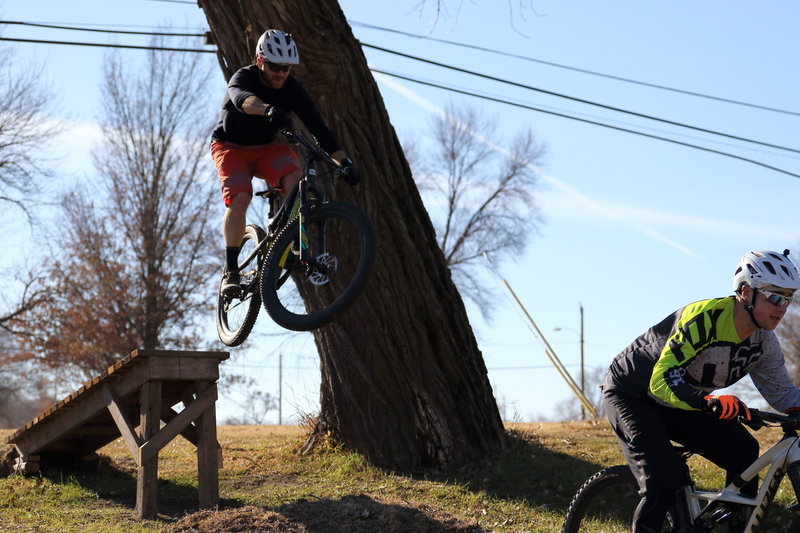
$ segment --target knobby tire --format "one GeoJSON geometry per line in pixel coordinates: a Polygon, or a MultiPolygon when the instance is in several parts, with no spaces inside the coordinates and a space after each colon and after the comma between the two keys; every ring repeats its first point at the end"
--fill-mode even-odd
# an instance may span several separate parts
{"type": "Polygon", "coordinates": [[[618,465],[604,469],[590,477],[579,489],[569,506],[561,533],[605,533],[630,532],[634,511],[640,499],[636,481],[628,465],[618,465]]]}
{"type": "MultiPolygon", "coordinates": [[[[218,335],[222,343],[232,348],[241,344],[247,339],[252,330],[259,312],[261,297],[259,285],[259,274],[263,260],[263,254],[259,253],[253,260],[246,264],[239,264],[242,289],[241,294],[236,297],[223,296],[219,290],[216,318],[218,335]]],[[[255,249],[256,245],[267,236],[261,227],[249,224],[245,229],[239,258],[243,260],[249,256],[255,249]]]]}
{"type": "Polygon", "coordinates": [[[327,202],[314,207],[303,217],[311,263],[302,265],[298,258],[299,222],[297,217],[279,232],[268,252],[261,280],[261,295],[265,308],[275,323],[289,330],[306,331],[318,328],[330,322],[352,304],[365,287],[373,267],[376,253],[376,238],[372,224],[364,212],[350,204],[339,202],[327,202]]]}

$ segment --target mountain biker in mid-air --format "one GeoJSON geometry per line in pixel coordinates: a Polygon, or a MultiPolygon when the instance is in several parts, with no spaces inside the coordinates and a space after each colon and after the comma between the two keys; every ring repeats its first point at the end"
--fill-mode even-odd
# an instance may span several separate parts
{"type": "Polygon", "coordinates": [[[223,101],[218,123],[212,133],[211,151],[221,182],[222,197],[226,207],[223,220],[223,233],[226,255],[221,292],[227,295],[236,294],[239,290],[240,277],[237,262],[246,223],[246,212],[253,193],[251,179],[255,176],[284,191],[291,191],[301,177],[301,164],[298,157],[290,147],[274,142],[277,132],[292,125],[288,113],[293,112],[298,116],[328,154],[342,166],[342,178],[353,186],[359,181],[358,174],[321,116],[312,98],[290,72],[292,67],[300,62],[296,43],[291,35],[276,29],[269,29],[260,36],[256,46],[255,63],[240,69],[230,78],[223,101]]]}
{"type": "MultiPolygon", "coordinates": [[[[748,374],[761,394],[774,409],[788,413],[800,410],[800,391],[790,379],[778,339],[774,332],[784,315],[795,291],[800,288],[800,277],[786,250],[783,254],[769,251],[749,252],[738,262],[733,279],[734,295],[695,302],[680,309],[646,331],[616,356],[607,373],[603,387],[605,411],[643,496],[634,514],[633,533],[660,532],[669,504],[683,480],[680,460],[670,441],[674,441],[725,469],[730,484],[759,456],[758,441],[737,421],[737,416],[749,417],[748,407],[734,395],[715,395],[713,391],[730,386],[748,374]]],[[[756,478],[741,488],[740,493],[753,497],[758,487],[756,478]]]]}

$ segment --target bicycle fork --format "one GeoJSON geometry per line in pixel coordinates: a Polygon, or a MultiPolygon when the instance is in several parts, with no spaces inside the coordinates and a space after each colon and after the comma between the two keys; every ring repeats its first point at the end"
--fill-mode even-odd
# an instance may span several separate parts
{"type": "MultiPolygon", "coordinates": [[[[299,259],[302,263],[307,261],[306,256],[309,245],[305,228],[304,217],[302,206],[305,205],[307,197],[307,184],[305,180],[301,180],[295,200],[287,221],[291,221],[298,217],[298,249],[299,259]]],[[[289,256],[293,251],[291,246],[287,246],[281,255],[278,264],[281,269],[284,269],[289,256]]],[[[311,176],[316,176],[316,170],[312,167],[307,170],[311,176]]]]}

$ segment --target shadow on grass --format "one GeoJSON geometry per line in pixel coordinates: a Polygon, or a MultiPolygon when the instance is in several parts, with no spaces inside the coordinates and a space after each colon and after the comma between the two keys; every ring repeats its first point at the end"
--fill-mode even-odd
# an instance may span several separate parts
{"type": "Polygon", "coordinates": [[[349,495],[336,499],[323,498],[315,500],[300,499],[276,508],[266,508],[251,506],[213,510],[203,510],[184,517],[164,530],[168,533],[189,533],[213,531],[217,533],[229,533],[245,531],[257,531],[263,533],[408,533],[483,533],[484,529],[477,524],[463,521],[435,509],[425,506],[418,507],[380,502],[366,495],[349,495]]]}
{"type": "MultiPolygon", "coordinates": [[[[129,467],[116,464],[113,460],[101,455],[77,462],[72,458],[68,460],[54,458],[42,463],[41,475],[55,483],[75,483],[94,493],[100,498],[134,510],[136,503],[137,480],[135,470],[129,467]]],[[[187,513],[195,512],[199,507],[197,486],[173,482],[158,477],[157,498],[158,518],[174,520],[187,513]]],[[[233,507],[244,505],[243,502],[233,499],[220,499],[219,505],[233,507]]]]}
{"type": "MultiPolygon", "coordinates": [[[[603,465],[577,458],[571,455],[553,450],[541,444],[535,435],[511,430],[507,432],[508,444],[506,449],[493,458],[467,466],[457,473],[441,477],[441,481],[449,481],[461,484],[470,490],[486,492],[497,498],[520,500],[533,507],[547,508],[556,511],[565,511],[580,486],[593,474],[602,469],[603,465]]],[[[620,464],[624,460],[620,456],[620,464]]]]}

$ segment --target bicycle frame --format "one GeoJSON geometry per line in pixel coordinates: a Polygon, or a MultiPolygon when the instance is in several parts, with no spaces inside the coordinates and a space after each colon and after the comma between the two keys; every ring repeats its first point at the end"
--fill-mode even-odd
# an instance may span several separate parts
{"type": "MultiPolygon", "coordinates": [[[[275,213],[270,213],[270,216],[274,215],[281,216],[276,225],[268,225],[269,230],[265,239],[258,243],[253,252],[240,263],[240,269],[253,260],[274,237],[277,230],[296,217],[300,217],[299,229],[300,233],[300,261],[308,261],[303,252],[308,248],[303,221],[311,191],[316,202],[325,202],[321,192],[315,187],[317,174],[316,165],[316,160],[327,160],[332,161],[329,156],[318,150],[311,142],[294,130],[288,130],[283,132],[289,139],[301,143],[307,149],[302,175],[296,187],[291,193],[285,205],[293,205],[287,217],[285,211],[281,214],[278,208],[275,213]]],[[[281,267],[286,259],[286,253],[281,259],[281,267]]]]}
{"type": "MultiPolygon", "coordinates": [[[[752,507],[744,532],[749,533],[759,530],[766,516],[766,511],[776,494],[781,481],[791,466],[800,460],[800,439],[795,432],[784,429],[784,437],[763,454],[740,475],[740,479],[717,492],[696,490],[693,485],[685,486],[682,493],[688,511],[690,524],[696,524],[707,518],[714,520],[714,512],[720,512],[720,508],[713,505],[713,502],[730,503],[752,507]],[[756,496],[751,498],[739,494],[740,488],[746,483],[755,478],[765,469],[767,470],[756,496]],[[701,502],[706,502],[704,506],[701,502]]],[[[800,478],[797,472],[789,471],[793,487],[799,500],[800,478]]]]}

